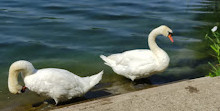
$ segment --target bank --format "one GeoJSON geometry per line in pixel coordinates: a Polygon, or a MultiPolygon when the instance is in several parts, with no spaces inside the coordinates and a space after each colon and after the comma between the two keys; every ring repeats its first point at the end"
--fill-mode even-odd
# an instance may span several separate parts
{"type": "Polygon", "coordinates": [[[55,109],[52,111],[220,111],[220,77],[203,77],[200,78],[174,83],[161,86],[147,89],[128,93],[99,99],[66,107],[55,109]]]}

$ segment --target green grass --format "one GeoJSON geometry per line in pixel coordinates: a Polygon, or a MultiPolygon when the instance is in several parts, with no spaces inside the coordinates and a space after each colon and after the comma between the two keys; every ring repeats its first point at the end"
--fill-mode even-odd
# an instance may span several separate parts
{"type": "Polygon", "coordinates": [[[209,64],[211,67],[212,68],[211,71],[208,76],[214,77],[216,76],[220,76],[220,33],[218,32],[212,32],[211,36],[210,37],[207,33],[205,37],[208,41],[210,45],[209,45],[213,52],[211,55],[217,60],[217,64],[216,62],[214,66],[213,63],[208,62],[210,63],[209,64]]]}

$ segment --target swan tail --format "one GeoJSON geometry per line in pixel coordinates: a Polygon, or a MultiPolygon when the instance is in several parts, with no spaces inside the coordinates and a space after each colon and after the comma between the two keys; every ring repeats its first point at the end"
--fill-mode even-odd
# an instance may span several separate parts
{"type": "Polygon", "coordinates": [[[97,74],[89,77],[90,81],[90,86],[92,87],[99,83],[99,82],[102,78],[102,76],[104,71],[102,71],[97,74]]]}
{"type": "Polygon", "coordinates": [[[97,74],[90,76],[86,77],[82,77],[82,79],[78,79],[82,81],[81,82],[83,85],[84,94],[85,93],[89,91],[89,90],[97,84],[98,84],[101,79],[102,79],[103,71],[102,71],[97,74]]]}
{"type": "Polygon", "coordinates": [[[103,55],[100,55],[100,57],[104,62],[105,60],[105,64],[111,67],[115,66],[116,63],[114,63],[116,62],[103,55]]]}

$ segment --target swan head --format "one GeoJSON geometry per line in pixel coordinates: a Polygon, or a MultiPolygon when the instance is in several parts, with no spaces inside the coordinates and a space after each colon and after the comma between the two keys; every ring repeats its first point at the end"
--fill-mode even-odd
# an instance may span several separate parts
{"type": "Polygon", "coordinates": [[[17,61],[12,64],[9,69],[8,84],[9,91],[14,94],[17,94],[25,92],[26,87],[21,86],[18,81],[18,75],[21,74],[25,77],[24,78],[27,76],[31,75],[35,70],[33,66],[30,62],[22,60],[18,61],[17,61]]]}
{"type": "Polygon", "coordinates": [[[9,84],[9,91],[14,94],[18,94],[23,92],[22,91],[23,87],[20,85],[19,84],[15,85],[10,85],[10,82],[9,84]]]}
{"type": "Polygon", "coordinates": [[[159,33],[163,35],[164,36],[169,38],[171,42],[174,42],[172,37],[173,33],[173,32],[168,26],[162,25],[159,27],[158,26],[158,31],[161,31],[159,33]]]}
{"type": "Polygon", "coordinates": [[[24,93],[27,88],[28,87],[18,85],[14,87],[10,87],[9,90],[11,93],[16,94],[24,93]]]}

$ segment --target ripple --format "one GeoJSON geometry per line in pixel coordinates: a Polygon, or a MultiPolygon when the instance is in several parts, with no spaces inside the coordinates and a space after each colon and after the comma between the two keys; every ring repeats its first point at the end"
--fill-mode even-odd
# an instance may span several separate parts
{"type": "MultiPolygon", "coordinates": [[[[167,25],[173,29],[174,33],[174,43],[171,45],[167,38],[158,38],[158,45],[162,46],[169,54],[171,59],[170,66],[167,71],[160,75],[154,75],[160,79],[156,80],[149,78],[152,83],[157,83],[163,81],[159,83],[165,83],[171,80],[186,79],[194,76],[200,71],[200,76],[206,71],[201,65],[201,69],[195,69],[200,64],[205,64],[208,60],[204,53],[207,50],[202,42],[204,37],[201,32],[210,31],[210,26],[219,22],[218,15],[218,8],[214,14],[213,12],[215,0],[192,0],[188,1],[180,0],[170,0],[166,1],[162,0],[125,0],[110,0],[106,1],[94,0],[63,1],[55,0],[53,2],[44,0],[35,1],[21,0],[0,0],[0,47],[1,69],[4,74],[0,76],[4,78],[1,82],[7,84],[7,75],[8,68],[11,62],[21,59],[29,60],[41,67],[50,65],[84,73],[90,72],[95,72],[101,69],[106,69],[105,73],[112,75],[101,82],[105,83],[107,81],[115,86],[115,83],[122,85],[121,87],[110,86],[106,88],[112,91],[118,89],[118,93],[129,92],[130,82],[120,76],[113,74],[112,70],[108,67],[103,65],[103,61],[99,57],[100,54],[107,55],[133,49],[143,48],[147,48],[147,36],[152,29],[162,24],[167,25]],[[183,76],[177,77],[178,73],[183,76]]],[[[42,101],[35,99],[31,96],[26,97],[26,103],[22,97],[14,97],[7,101],[0,101],[1,105],[5,107],[16,108],[28,105],[31,106],[28,100],[37,101],[42,101]],[[19,105],[16,101],[22,101],[19,105]]],[[[6,85],[0,88],[5,94],[0,93],[0,98],[8,94],[6,85]]]]}
{"type": "Polygon", "coordinates": [[[70,7],[63,6],[58,4],[52,5],[54,4],[48,4],[50,5],[46,5],[42,7],[43,9],[48,10],[59,10],[57,11],[62,10],[66,10],[70,7]]]}
{"type": "Polygon", "coordinates": [[[182,42],[188,43],[201,42],[203,41],[200,39],[198,39],[193,37],[187,38],[189,37],[179,36],[174,37],[179,39],[173,39],[176,41],[180,42],[184,43],[182,42]]]}
{"type": "Polygon", "coordinates": [[[65,18],[61,18],[51,17],[40,17],[40,19],[63,19],[65,18]]]}

